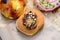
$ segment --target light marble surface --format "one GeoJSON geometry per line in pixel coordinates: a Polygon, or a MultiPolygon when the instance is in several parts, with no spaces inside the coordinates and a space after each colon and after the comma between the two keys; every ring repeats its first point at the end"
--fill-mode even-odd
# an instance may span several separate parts
{"type": "MultiPolygon", "coordinates": [[[[60,23],[59,25],[60,21],[60,8],[55,12],[43,12],[43,13],[45,17],[45,18],[44,22],[45,20],[44,25],[41,31],[40,29],[38,33],[37,33],[33,36],[27,36],[20,32],[16,29],[16,23],[15,25],[16,21],[17,20],[11,20],[4,18],[0,13],[0,35],[2,38],[2,40],[60,40],[60,23]]],[[[27,8],[34,8],[36,7],[33,5],[33,1],[31,0],[30,1],[28,0],[27,4],[27,8]],[[30,3],[31,3],[31,4],[30,5],[30,3]],[[29,7],[28,6],[29,4],[29,7]],[[32,5],[32,6],[31,7],[31,5],[32,5]]]]}

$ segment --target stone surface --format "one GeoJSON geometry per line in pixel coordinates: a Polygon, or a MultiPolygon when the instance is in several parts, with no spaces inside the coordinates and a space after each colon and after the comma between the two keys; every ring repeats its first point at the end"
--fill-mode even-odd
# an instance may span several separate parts
{"type": "MultiPolygon", "coordinates": [[[[0,14],[0,35],[3,40],[6,40],[9,39],[10,40],[9,37],[7,37],[8,35],[5,35],[7,33],[8,34],[10,35],[11,40],[60,40],[60,24],[59,23],[60,23],[60,8],[56,11],[55,12],[43,12],[44,16],[45,16],[45,20],[44,20],[45,22],[44,22],[44,25],[43,28],[41,30],[39,30],[39,32],[33,36],[27,36],[20,32],[16,29],[16,24],[15,23],[16,23],[16,20],[9,20],[9,19],[7,19],[0,14]],[[7,31],[4,31],[4,27],[7,29],[7,31]],[[1,35],[3,33],[3,35],[1,35]],[[6,32],[6,33],[3,32],[6,32]],[[9,31],[7,32],[7,31],[9,31]],[[5,26],[6,26],[6,27],[5,26]],[[5,37],[4,36],[5,36],[5,37]],[[5,38],[5,39],[4,39],[5,38]]],[[[28,8],[37,8],[33,5],[33,1],[32,0],[31,1],[29,0],[27,1],[27,5],[26,8],[28,9],[28,8]],[[28,5],[30,5],[28,6],[28,5]],[[31,2],[32,2],[32,3],[31,2]],[[30,3],[31,3],[31,4],[30,3]],[[32,6],[31,5],[32,5],[32,6]]]]}

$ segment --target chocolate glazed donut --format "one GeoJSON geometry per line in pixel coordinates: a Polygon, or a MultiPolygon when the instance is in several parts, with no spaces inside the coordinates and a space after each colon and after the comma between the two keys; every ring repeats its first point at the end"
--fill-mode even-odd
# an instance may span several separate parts
{"type": "Polygon", "coordinates": [[[17,27],[18,30],[27,35],[33,35],[38,32],[39,29],[41,29],[44,23],[44,17],[42,13],[36,9],[27,9],[24,13],[24,14],[19,17],[16,23],[17,27]]]}

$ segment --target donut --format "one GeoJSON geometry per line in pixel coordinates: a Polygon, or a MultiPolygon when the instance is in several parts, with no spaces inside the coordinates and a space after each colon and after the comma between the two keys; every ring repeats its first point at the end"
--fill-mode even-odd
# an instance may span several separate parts
{"type": "Polygon", "coordinates": [[[39,9],[43,11],[52,11],[59,7],[60,7],[60,0],[35,0],[34,2],[39,9]]]}
{"type": "Polygon", "coordinates": [[[6,17],[7,18],[11,19],[15,19],[22,15],[22,13],[26,4],[25,0],[1,0],[0,3],[1,7],[0,5],[0,8],[2,15],[6,17]]]}
{"type": "Polygon", "coordinates": [[[17,29],[23,33],[23,34],[28,35],[33,35],[37,33],[43,26],[44,22],[44,16],[41,12],[36,9],[27,9],[24,13],[24,14],[19,17],[16,22],[17,28],[17,29]]]}

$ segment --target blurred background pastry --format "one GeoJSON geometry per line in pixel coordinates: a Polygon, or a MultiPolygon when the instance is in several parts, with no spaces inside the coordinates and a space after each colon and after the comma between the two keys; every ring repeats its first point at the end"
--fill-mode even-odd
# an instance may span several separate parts
{"type": "Polygon", "coordinates": [[[26,4],[25,0],[1,0],[0,3],[1,7],[0,5],[0,9],[2,14],[3,15],[7,18],[12,19],[16,19],[17,18],[22,14],[24,13],[22,13],[26,4]]]}
{"type": "Polygon", "coordinates": [[[52,11],[59,7],[60,7],[60,0],[36,0],[34,1],[36,5],[40,10],[45,11],[52,11]]]}

